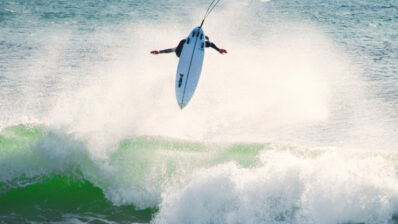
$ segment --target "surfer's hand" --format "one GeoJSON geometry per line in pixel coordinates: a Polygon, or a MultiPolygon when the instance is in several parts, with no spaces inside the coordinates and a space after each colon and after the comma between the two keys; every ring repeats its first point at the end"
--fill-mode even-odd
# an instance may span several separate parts
{"type": "Polygon", "coordinates": [[[159,51],[155,50],[151,51],[150,53],[155,55],[159,54],[159,51]]]}
{"type": "Polygon", "coordinates": [[[224,54],[229,53],[224,49],[220,49],[219,52],[220,54],[224,54]]]}

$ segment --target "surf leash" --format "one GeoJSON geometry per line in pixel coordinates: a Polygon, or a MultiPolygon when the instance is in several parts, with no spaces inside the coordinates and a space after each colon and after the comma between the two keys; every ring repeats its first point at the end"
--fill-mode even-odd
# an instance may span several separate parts
{"type": "Polygon", "coordinates": [[[207,10],[201,23],[200,28],[202,27],[206,18],[210,15],[213,10],[221,0],[213,0],[209,6],[207,10]]]}

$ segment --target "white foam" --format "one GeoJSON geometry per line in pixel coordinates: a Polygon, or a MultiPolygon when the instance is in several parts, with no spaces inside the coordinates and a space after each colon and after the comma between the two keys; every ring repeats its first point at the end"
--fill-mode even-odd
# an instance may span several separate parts
{"type": "Polygon", "coordinates": [[[396,168],[389,158],[382,155],[364,154],[359,155],[352,153],[329,151],[313,156],[305,156],[290,151],[277,151],[263,152],[258,166],[251,168],[242,168],[233,163],[223,164],[196,172],[189,183],[183,188],[164,194],[159,213],[156,215],[155,223],[295,223],[302,224],[321,223],[330,224],[350,222],[355,223],[388,223],[398,208],[398,185],[396,168]]]}

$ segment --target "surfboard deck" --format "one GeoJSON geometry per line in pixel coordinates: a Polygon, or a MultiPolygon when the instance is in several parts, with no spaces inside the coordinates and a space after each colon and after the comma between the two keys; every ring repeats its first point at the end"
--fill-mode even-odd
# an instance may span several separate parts
{"type": "Polygon", "coordinates": [[[191,32],[187,38],[182,50],[179,61],[177,70],[175,87],[176,89],[176,95],[177,101],[181,109],[182,109],[188,104],[192,97],[196,89],[200,76],[202,68],[204,56],[205,44],[205,36],[203,30],[199,27],[195,27],[191,32]]]}

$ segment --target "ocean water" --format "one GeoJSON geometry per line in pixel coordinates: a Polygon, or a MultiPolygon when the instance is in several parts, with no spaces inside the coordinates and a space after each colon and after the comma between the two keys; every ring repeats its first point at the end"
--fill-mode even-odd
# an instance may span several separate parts
{"type": "Polygon", "coordinates": [[[57,0],[5,0],[0,2],[0,223],[241,223],[308,224],[398,224],[398,0],[334,0],[262,0],[222,1],[204,23],[204,31],[217,46],[229,50],[225,56],[207,48],[200,82],[191,103],[181,111],[175,99],[175,73],[178,61],[174,54],[150,55],[151,50],[174,47],[201,21],[210,1],[138,0],[57,0]]]}

